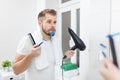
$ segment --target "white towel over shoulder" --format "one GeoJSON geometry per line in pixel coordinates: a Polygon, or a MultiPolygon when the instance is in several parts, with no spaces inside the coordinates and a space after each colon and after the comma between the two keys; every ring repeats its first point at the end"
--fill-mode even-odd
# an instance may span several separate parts
{"type": "MultiPolygon", "coordinates": [[[[47,57],[45,53],[45,50],[43,49],[45,49],[43,44],[45,43],[43,43],[41,46],[41,51],[42,55],[41,53],[38,57],[35,58],[35,65],[37,70],[40,70],[45,68],[49,66],[49,61],[48,63],[47,57]]],[[[36,43],[36,44],[40,44],[43,40],[42,41],[42,36],[40,35],[40,31],[38,30],[32,34],[33,37],[36,43]]]]}
{"type": "MultiPolygon", "coordinates": [[[[43,69],[49,66],[49,62],[47,58],[47,54],[45,53],[49,53],[50,49],[49,51],[46,50],[46,46],[44,46],[44,41],[43,44],[41,46],[41,52],[42,54],[37,57],[36,56],[35,62],[36,68],[39,70],[43,69]]],[[[52,40],[53,46],[52,44],[53,48],[53,49],[55,57],[55,61],[56,65],[60,67],[60,66],[62,62],[62,55],[63,57],[62,52],[61,45],[60,41],[56,38],[55,39],[56,35],[52,40]]],[[[35,39],[36,44],[38,44],[43,41],[42,38],[42,37],[39,30],[37,31],[32,34],[34,39],[35,39]]]]}
{"type": "Polygon", "coordinates": [[[37,58],[36,56],[35,61],[36,69],[39,70],[43,69],[49,66],[49,61],[48,63],[47,57],[45,53],[45,49],[44,51],[45,48],[43,46],[45,45],[42,46],[41,44],[41,51],[42,55],[41,53],[37,58]]]}

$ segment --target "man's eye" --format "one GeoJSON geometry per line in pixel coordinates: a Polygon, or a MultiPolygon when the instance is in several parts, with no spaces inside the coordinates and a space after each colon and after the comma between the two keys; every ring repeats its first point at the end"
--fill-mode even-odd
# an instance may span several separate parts
{"type": "Polygon", "coordinates": [[[51,23],[51,21],[46,21],[49,23],[51,23]]]}
{"type": "Polygon", "coordinates": [[[56,21],[53,23],[56,24],[56,21]]]}

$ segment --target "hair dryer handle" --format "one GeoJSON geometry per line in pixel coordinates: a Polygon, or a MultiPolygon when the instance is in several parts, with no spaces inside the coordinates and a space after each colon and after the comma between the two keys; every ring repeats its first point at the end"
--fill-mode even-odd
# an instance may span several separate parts
{"type": "Polygon", "coordinates": [[[75,45],[69,50],[75,50],[76,49],[76,45],[75,45]]]}

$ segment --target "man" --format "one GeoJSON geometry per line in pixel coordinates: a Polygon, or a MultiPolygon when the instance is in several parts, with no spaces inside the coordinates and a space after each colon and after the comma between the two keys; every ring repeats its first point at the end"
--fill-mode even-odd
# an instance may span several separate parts
{"type": "Polygon", "coordinates": [[[103,65],[100,69],[100,72],[101,74],[105,80],[120,80],[120,71],[111,61],[106,59],[103,65]]]}
{"type": "MultiPolygon", "coordinates": [[[[62,61],[62,55],[60,47],[59,49],[60,44],[57,42],[59,44],[54,44],[56,40],[55,41],[54,37],[50,36],[50,33],[54,31],[55,33],[56,23],[56,11],[52,9],[46,9],[39,13],[38,18],[38,22],[40,30],[38,30],[33,33],[32,32],[33,37],[35,40],[36,44],[34,45],[33,46],[27,34],[20,42],[17,49],[17,54],[13,63],[13,69],[14,73],[18,75],[19,74],[25,71],[26,71],[26,73],[25,80],[56,80],[54,79],[55,75],[55,65],[62,61]],[[40,47],[39,44],[40,43],[43,42],[43,45],[42,43],[40,47]]],[[[67,59],[73,56],[74,52],[71,50],[69,50],[64,53],[67,55],[67,59]]],[[[59,66],[60,68],[60,65],[59,66]]]]}

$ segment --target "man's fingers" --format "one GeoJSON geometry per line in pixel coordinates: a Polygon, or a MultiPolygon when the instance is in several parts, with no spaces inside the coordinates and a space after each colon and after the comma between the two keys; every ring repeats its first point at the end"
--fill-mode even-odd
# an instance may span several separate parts
{"type": "Polygon", "coordinates": [[[39,47],[39,44],[35,44],[33,47],[35,48],[39,47]]]}
{"type": "Polygon", "coordinates": [[[102,76],[106,79],[108,76],[109,78],[108,74],[109,76],[109,71],[105,66],[104,64],[100,69],[100,71],[99,71],[102,76]]]}
{"type": "Polygon", "coordinates": [[[113,64],[111,60],[105,60],[105,66],[109,69],[117,69],[117,67],[113,64]]]}
{"type": "Polygon", "coordinates": [[[74,51],[71,50],[69,53],[71,57],[72,56],[74,55],[74,51]]]}

